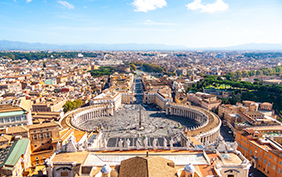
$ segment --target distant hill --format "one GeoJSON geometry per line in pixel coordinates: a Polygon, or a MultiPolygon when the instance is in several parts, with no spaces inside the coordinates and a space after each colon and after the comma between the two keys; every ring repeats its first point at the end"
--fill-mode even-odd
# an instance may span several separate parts
{"type": "Polygon", "coordinates": [[[0,40],[0,50],[186,50],[188,49],[184,46],[169,45],[159,44],[109,44],[82,44],[74,45],[76,44],[70,45],[58,45],[54,44],[36,43],[18,42],[14,41],[0,40]]]}
{"type": "Polygon", "coordinates": [[[260,44],[256,43],[244,44],[235,46],[210,48],[189,48],[185,46],[177,45],[152,44],[134,44],[136,43],[128,44],[80,44],[74,45],[76,44],[64,45],[51,44],[41,43],[32,43],[12,41],[4,40],[0,40],[0,50],[56,50],[82,50],[86,51],[95,50],[124,50],[122,51],[129,50],[133,51],[140,50],[175,50],[173,51],[180,50],[235,50],[278,50],[282,51],[282,44],[268,44],[262,43],[260,44]]]}

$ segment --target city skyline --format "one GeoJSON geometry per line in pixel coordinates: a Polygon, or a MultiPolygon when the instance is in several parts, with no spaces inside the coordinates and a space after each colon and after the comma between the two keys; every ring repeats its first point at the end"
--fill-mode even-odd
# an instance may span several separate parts
{"type": "Polygon", "coordinates": [[[153,44],[182,45],[188,47],[223,47],[249,43],[282,43],[282,37],[279,32],[282,28],[282,24],[278,23],[282,16],[281,9],[282,3],[277,0],[267,1],[263,0],[246,2],[242,0],[237,1],[225,0],[182,0],[178,1],[166,0],[125,0],[115,1],[109,0],[105,1],[97,0],[65,0],[5,0],[0,3],[0,22],[4,25],[0,28],[1,36],[0,40],[4,40],[58,44],[78,44],[91,43],[114,44],[134,43],[141,44],[153,44]]]}

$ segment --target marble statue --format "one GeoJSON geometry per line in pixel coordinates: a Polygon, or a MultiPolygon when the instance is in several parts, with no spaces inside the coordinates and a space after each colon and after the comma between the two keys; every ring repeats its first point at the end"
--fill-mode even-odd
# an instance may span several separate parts
{"type": "Polygon", "coordinates": [[[128,150],[130,146],[130,142],[131,143],[129,139],[127,139],[126,144],[127,151],[128,150]]]}
{"type": "Polygon", "coordinates": [[[107,143],[108,143],[106,139],[104,139],[104,148],[107,149],[107,143]]]}
{"type": "Polygon", "coordinates": [[[57,142],[56,149],[58,151],[60,151],[60,142],[57,142]]]}
{"type": "Polygon", "coordinates": [[[87,150],[88,148],[88,144],[87,140],[85,141],[84,142],[84,149],[87,150]]]}
{"type": "Polygon", "coordinates": [[[238,144],[235,140],[233,147],[233,150],[237,150],[238,146],[238,144]]]}
{"type": "Polygon", "coordinates": [[[119,144],[119,149],[122,150],[123,148],[123,141],[124,140],[120,139],[119,144]]]}
{"type": "Polygon", "coordinates": [[[138,151],[140,148],[140,143],[139,145],[140,140],[138,138],[136,141],[136,147],[138,151]]]}
{"type": "Polygon", "coordinates": [[[188,141],[186,141],[186,148],[188,149],[190,146],[190,142],[188,141]]]}
{"type": "Polygon", "coordinates": [[[148,149],[148,138],[146,136],[145,139],[143,141],[145,149],[148,149]]]}
{"type": "Polygon", "coordinates": [[[170,141],[170,149],[173,150],[173,143],[174,143],[172,139],[170,141]]]}
{"type": "Polygon", "coordinates": [[[165,138],[164,137],[163,144],[164,149],[168,148],[167,147],[167,139],[165,138]]]}
{"type": "Polygon", "coordinates": [[[153,143],[153,149],[157,149],[157,140],[158,139],[154,138],[153,143]]]}

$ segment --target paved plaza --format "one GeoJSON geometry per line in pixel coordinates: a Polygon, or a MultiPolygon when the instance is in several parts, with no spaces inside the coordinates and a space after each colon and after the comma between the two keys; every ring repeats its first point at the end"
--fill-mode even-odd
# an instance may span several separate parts
{"type": "Polygon", "coordinates": [[[158,147],[163,145],[164,138],[166,138],[168,142],[172,138],[176,147],[180,140],[180,135],[183,130],[185,126],[189,128],[198,125],[193,120],[183,117],[166,115],[164,111],[160,111],[155,108],[150,106],[142,107],[141,116],[141,123],[145,130],[139,130],[139,110],[140,104],[135,105],[125,105],[122,109],[115,111],[113,116],[102,117],[87,121],[80,125],[81,128],[89,131],[94,130],[98,127],[103,130],[104,139],[108,140],[108,147],[117,147],[120,139],[125,143],[128,138],[131,146],[135,146],[137,139],[142,146],[143,144],[143,140],[146,136],[149,140],[149,145],[151,145],[154,138],[158,138],[158,147]]]}

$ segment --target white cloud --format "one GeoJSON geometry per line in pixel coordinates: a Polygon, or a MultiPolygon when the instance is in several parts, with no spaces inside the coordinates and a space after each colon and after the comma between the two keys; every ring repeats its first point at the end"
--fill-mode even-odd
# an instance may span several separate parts
{"type": "Polygon", "coordinates": [[[87,7],[88,6],[84,6],[85,10],[87,7]]]}
{"type": "Polygon", "coordinates": [[[255,33],[255,34],[259,35],[263,34],[263,32],[259,30],[254,31],[255,33]]]}
{"type": "Polygon", "coordinates": [[[135,1],[131,4],[136,8],[134,11],[141,12],[146,12],[152,10],[154,10],[158,8],[161,8],[167,5],[167,4],[166,0],[133,0],[135,1]]]}
{"type": "Polygon", "coordinates": [[[26,0],[27,3],[31,2],[33,0],[26,0]]]}
{"type": "Polygon", "coordinates": [[[69,9],[74,9],[74,5],[71,4],[66,1],[63,1],[59,0],[58,3],[62,4],[64,6],[69,9]]]}
{"type": "Polygon", "coordinates": [[[249,35],[249,31],[248,30],[244,30],[244,31],[240,33],[240,34],[244,36],[248,36],[249,35]]]}
{"type": "Polygon", "coordinates": [[[198,9],[202,11],[200,12],[204,12],[213,13],[219,11],[224,11],[228,9],[228,4],[224,2],[222,1],[224,0],[216,0],[216,2],[209,4],[204,5],[202,4],[202,0],[195,0],[192,2],[187,4],[186,6],[188,9],[189,10],[198,10],[198,9]]]}
{"type": "Polygon", "coordinates": [[[174,23],[157,23],[150,20],[147,20],[143,23],[146,25],[166,25],[168,26],[173,25],[177,25],[174,23]]]}

